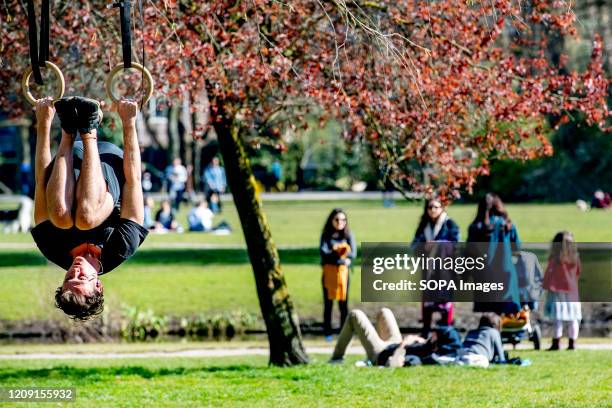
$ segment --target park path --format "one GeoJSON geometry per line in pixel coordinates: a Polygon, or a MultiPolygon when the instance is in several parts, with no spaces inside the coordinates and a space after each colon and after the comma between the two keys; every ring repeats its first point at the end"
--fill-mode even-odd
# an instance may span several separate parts
{"type": "MultiPolygon", "coordinates": [[[[257,355],[268,356],[268,348],[260,347],[254,347],[252,348],[213,348],[172,351],[164,351],[113,353],[40,353],[14,354],[0,354],[0,360],[85,360],[108,359],[131,359],[154,358],[202,358],[225,357],[257,355]]],[[[612,343],[591,343],[587,344],[578,344],[578,349],[583,350],[612,350],[612,343]]],[[[307,347],[307,353],[312,354],[321,354],[330,356],[334,347],[314,346],[312,347],[307,347]]],[[[364,349],[360,346],[352,346],[347,349],[346,353],[353,355],[365,355],[364,349]]],[[[530,344],[519,344],[516,349],[523,350],[533,349],[530,344]]]]}

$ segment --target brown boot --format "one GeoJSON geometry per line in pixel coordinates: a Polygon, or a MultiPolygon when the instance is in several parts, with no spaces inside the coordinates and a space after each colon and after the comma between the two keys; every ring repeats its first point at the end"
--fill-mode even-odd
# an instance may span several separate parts
{"type": "Polygon", "coordinates": [[[567,350],[575,350],[575,340],[573,339],[569,339],[568,346],[567,350]]]}
{"type": "Polygon", "coordinates": [[[554,351],[559,350],[559,346],[560,340],[559,338],[553,338],[552,341],[552,345],[546,350],[549,351],[554,351]]]}

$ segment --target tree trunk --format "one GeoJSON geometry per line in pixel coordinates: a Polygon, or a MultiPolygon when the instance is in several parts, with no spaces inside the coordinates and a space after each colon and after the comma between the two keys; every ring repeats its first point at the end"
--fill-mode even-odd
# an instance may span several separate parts
{"type": "Polygon", "coordinates": [[[168,162],[171,163],[174,158],[178,157],[184,159],[181,155],[181,138],[179,132],[179,127],[178,123],[179,119],[179,111],[180,107],[175,104],[170,106],[167,113],[168,125],[167,124],[168,144],[168,162]]]}
{"type": "Polygon", "coordinates": [[[272,239],[268,223],[255,192],[255,181],[239,132],[239,127],[228,121],[214,124],[226,172],[227,178],[240,219],[255,278],[260,307],[266,326],[270,350],[269,364],[283,366],[307,363],[308,358],[302,343],[298,320],[280,265],[279,255],[272,239]]]}

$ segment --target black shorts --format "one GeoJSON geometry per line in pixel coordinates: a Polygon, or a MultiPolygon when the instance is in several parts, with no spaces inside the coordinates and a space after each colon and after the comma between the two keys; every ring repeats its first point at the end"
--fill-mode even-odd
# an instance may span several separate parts
{"type": "MultiPolygon", "coordinates": [[[[115,145],[109,142],[102,142],[97,143],[101,162],[103,175],[107,185],[107,188],[113,199],[115,208],[120,206],[121,191],[125,181],[123,170],[123,151],[115,145]]],[[[78,180],[82,163],[84,150],[82,141],[79,140],[74,143],[73,150],[73,165],[75,177],[78,180]]],[[[51,165],[52,169],[55,160],[54,158],[51,165]]]]}

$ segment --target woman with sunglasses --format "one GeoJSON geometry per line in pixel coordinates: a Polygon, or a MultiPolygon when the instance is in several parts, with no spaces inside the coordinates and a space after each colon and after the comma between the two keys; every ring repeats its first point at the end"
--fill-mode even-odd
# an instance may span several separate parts
{"type": "MultiPolygon", "coordinates": [[[[431,256],[437,249],[436,242],[458,242],[460,238],[460,230],[457,224],[447,215],[443,202],[435,198],[426,199],[423,213],[412,243],[412,247],[416,252],[431,256]]],[[[433,313],[438,311],[441,315],[441,323],[445,325],[451,325],[453,320],[453,307],[452,302],[440,302],[424,301],[422,304],[422,313],[423,327],[422,336],[427,338],[430,330],[433,313]]]]}
{"type": "Polygon", "coordinates": [[[337,299],[341,317],[340,328],[344,323],[348,314],[348,299],[349,269],[357,253],[356,241],[348,226],[347,215],[343,210],[337,208],[332,210],[324,226],[320,241],[320,253],[323,272],[322,280],[324,305],[324,333],[327,341],[332,341],[332,334],[331,321],[333,301],[337,299]]]}

